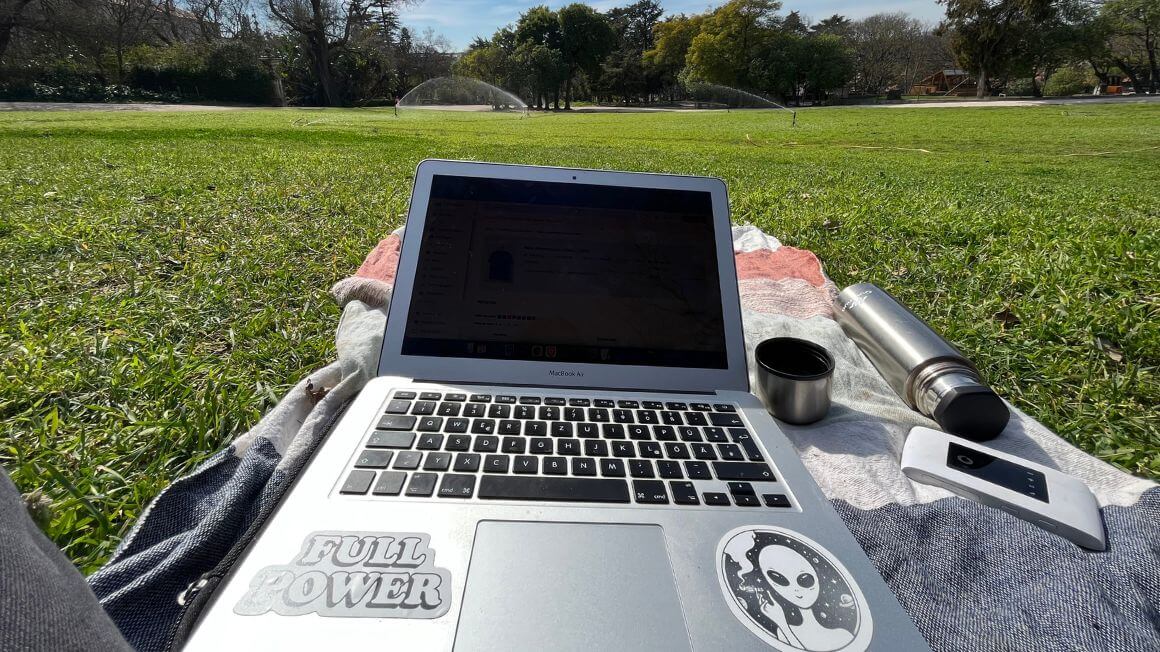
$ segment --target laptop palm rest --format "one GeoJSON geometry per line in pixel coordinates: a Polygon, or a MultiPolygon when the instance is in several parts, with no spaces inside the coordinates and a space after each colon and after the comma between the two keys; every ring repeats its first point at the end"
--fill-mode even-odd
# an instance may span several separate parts
{"type": "Polygon", "coordinates": [[[513,651],[629,649],[690,650],[690,643],[661,526],[642,525],[483,521],[478,524],[454,646],[455,651],[498,650],[513,651]]]}

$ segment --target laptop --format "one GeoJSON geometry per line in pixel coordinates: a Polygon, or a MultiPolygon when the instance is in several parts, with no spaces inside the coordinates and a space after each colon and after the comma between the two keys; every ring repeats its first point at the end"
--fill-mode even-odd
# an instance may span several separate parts
{"type": "Polygon", "coordinates": [[[726,650],[839,651],[927,649],[923,639],[804,468],[784,435],[749,388],[726,186],[712,178],[430,160],[418,165],[377,376],[359,394],[217,592],[188,640],[187,649],[418,650],[726,650]]]}

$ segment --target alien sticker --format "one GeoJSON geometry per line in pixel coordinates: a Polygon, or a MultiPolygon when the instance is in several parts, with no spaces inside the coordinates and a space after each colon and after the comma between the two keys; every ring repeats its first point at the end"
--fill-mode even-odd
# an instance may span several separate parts
{"type": "Polygon", "coordinates": [[[781,652],[859,652],[866,649],[871,639],[872,620],[865,598],[849,573],[828,551],[804,535],[776,526],[745,526],[731,531],[722,540],[717,549],[717,570],[723,591],[734,615],[761,639],[781,652]]]}

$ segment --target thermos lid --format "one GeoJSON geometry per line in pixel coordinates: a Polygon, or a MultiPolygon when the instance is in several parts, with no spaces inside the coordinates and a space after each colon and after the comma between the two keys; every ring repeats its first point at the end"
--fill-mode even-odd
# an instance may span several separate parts
{"type": "Polygon", "coordinates": [[[986,385],[966,384],[953,387],[941,397],[933,412],[932,416],[944,431],[975,441],[983,441],[991,439],[999,435],[1009,421],[1010,414],[1005,402],[986,385]]]}

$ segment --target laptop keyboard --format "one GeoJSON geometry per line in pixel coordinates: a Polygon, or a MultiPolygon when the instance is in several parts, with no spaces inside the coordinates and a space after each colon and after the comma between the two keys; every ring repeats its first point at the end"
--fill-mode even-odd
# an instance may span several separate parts
{"type": "Polygon", "coordinates": [[[547,396],[474,394],[396,390],[341,485],[340,494],[465,499],[698,506],[791,507],[786,494],[766,492],[777,479],[735,405],[720,403],[643,401],[547,396]]]}

